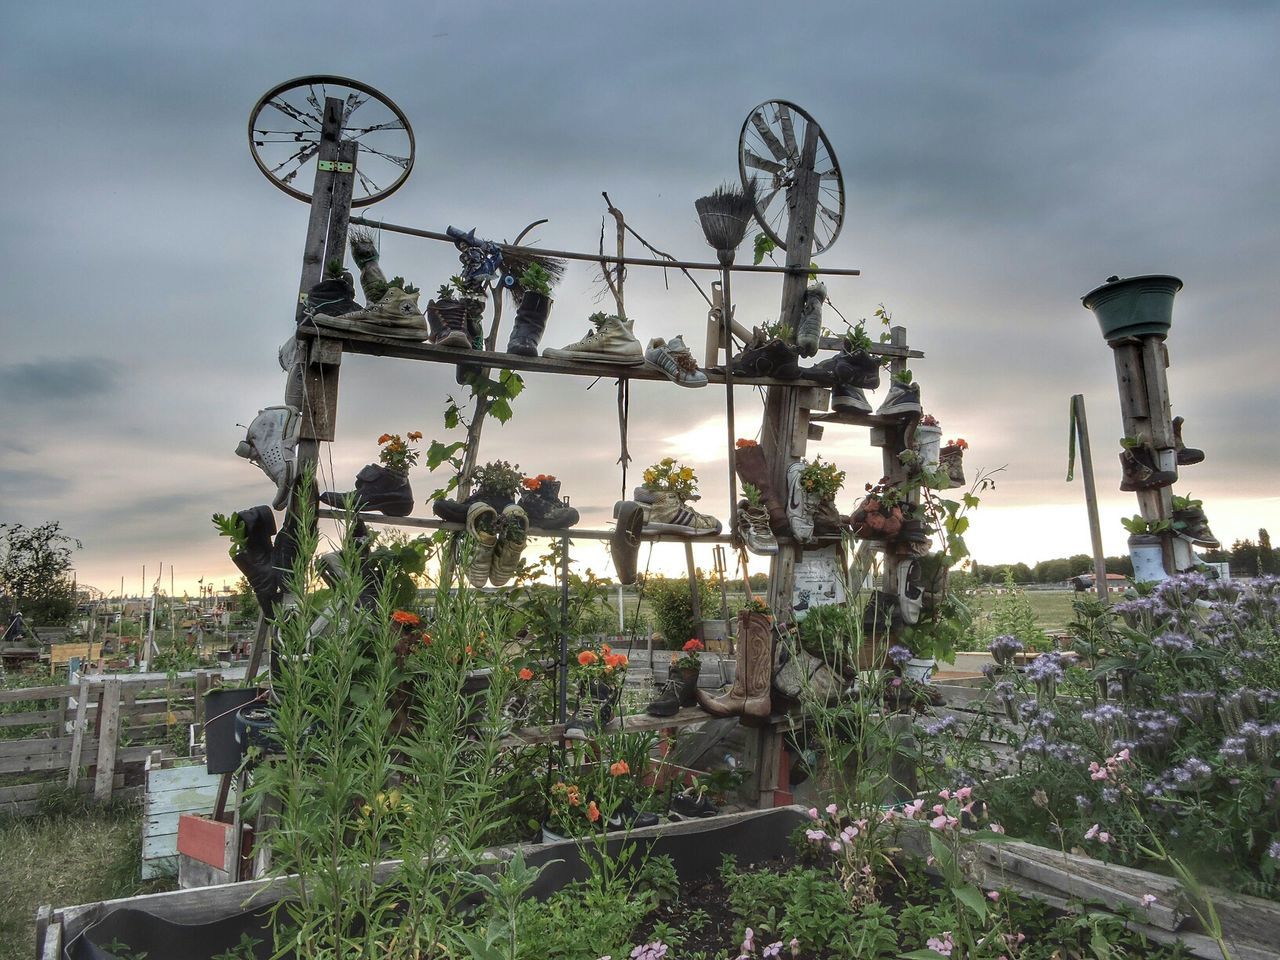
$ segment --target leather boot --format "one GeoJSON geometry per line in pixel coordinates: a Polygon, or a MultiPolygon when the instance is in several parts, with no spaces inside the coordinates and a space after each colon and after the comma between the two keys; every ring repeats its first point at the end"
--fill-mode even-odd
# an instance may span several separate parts
{"type": "Polygon", "coordinates": [[[246,535],[244,546],[232,558],[233,562],[247,580],[263,612],[269,617],[275,603],[279,600],[281,591],[281,579],[273,564],[273,552],[272,539],[277,529],[274,514],[266,505],[238,511],[238,515],[244,524],[246,535]]]}
{"type": "Polygon", "coordinates": [[[1176,462],[1179,466],[1196,464],[1202,462],[1205,458],[1205,453],[1202,449],[1186,447],[1182,437],[1183,417],[1179,416],[1174,418],[1172,422],[1176,451],[1176,462]]]}
{"type": "Polygon", "coordinates": [[[650,716],[667,717],[675,715],[681,708],[693,706],[697,702],[696,694],[700,669],[694,668],[677,670],[673,668],[669,678],[660,695],[647,706],[646,711],[650,716]]]}
{"type": "Polygon", "coordinates": [[[731,692],[721,697],[713,697],[698,688],[697,697],[699,705],[712,716],[721,717],[736,716],[762,718],[768,717],[771,711],[772,649],[771,619],[767,614],[745,610],[738,613],[739,662],[731,692]]]}
{"type": "Polygon", "coordinates": [[[785,496],[780,496],[774,486],[768,463],[759,444],[749,446],[738,446],[735,452],[736,471],[740,480],[753,486],[760,492],[762,502],[768,512],[770,525],[775,532],[790,530],[786,506],[787,501],[785,496]]]}
{"type": "Polygon", "coordinates": [[[1150,447],[1144,445],[1129,449],[1124,449],[1120,455],[1122,474],[1121,491],[1130,492],[1162,488],[1171,485],[1177,481],[1178,475],[1176,471],[1168,471],[1160,469],[1158,457],[1150,447]]]}
{"type": "Polygon", "coordinates": [[[355,490],[348,493],[326,491],[320,495],[320,502],[335,509],[344,509],[348,498],[355,497],[357,511],[377,511],[389,516],[401,517],[410,515],[414,505],[413,496],[407,473],[392,470],[380,464],[368,464],[356,474],[355,490]]]}
{"type": "Polygon", "coordinates": [[[543,334],[551,306],[551,302],[549,298],[533,291],[526,291],[517,309],[513,326],[507,347],[507,352],[521,356],[534,357],[538,356],[538,347],[543,334]]]}

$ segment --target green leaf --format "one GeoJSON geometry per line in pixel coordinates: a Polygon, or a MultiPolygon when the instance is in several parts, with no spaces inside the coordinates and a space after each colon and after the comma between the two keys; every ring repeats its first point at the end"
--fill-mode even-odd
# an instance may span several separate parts
{"type": "Polygon", "coordinates": [[[458,426],[460,415],[459,409],[456,405],[452,405],[445,409],[444,417],[444,421],[446,429],[452,429],[458,426]]]}
{"type": "Polygon", "coordinates": [[[500,376],[500,383],[506,388],[506,398],[513,399],[520,395],[525,386],[523,379],[516,372],[509,370],[504,370],[500,376]]]}
{"type": "Polygon", "coordinates": [[[907,953],[900,954],[900,960],[947,960],[946,956],[935,951],[929,948],[923,948],[907,953]]]}
{"type": "Polygon", "coordinates": [[[940,869],[945,873],[950,871],[954,866],[954,858],[952,853],[936,832],[931,830],[929,838],[932,854],[940,869]]]}
{"type": "Polygon", "coordinates": [[[987,913],[987,902],[980,890],[970,884],[965,886],[953,888],[953,893],[959,901],[982,920],[985,920],[987,913]]]}
{"type": "Polygon", "coordinates": [[[969,517],[956,517],[954,525],[949,531],[955,535],[961,535],[967,530],[970,525],[969,517]]]}
{"type": "Polygon", "coordinates": [[[509,401],[505,398],[498,398],[493,400],[489,409],[489,413],[501,423],[505,423],[509,421],[513,414],[509,401]]]}
{"type": "Polygon", "coordinates": [[[446,445],[433,440],[427,451],[426,460],[428,468],[433,471],[447,461],[451,460],[455,454],[465,447],[465,442],[459,441],[446,445]]]}
{"type": "Polygon", "coordinates": [[[978,507],[980,500],[978,497],[971,493],[965,493],[962,498],[965,507],[970,509],[978,507]]]}

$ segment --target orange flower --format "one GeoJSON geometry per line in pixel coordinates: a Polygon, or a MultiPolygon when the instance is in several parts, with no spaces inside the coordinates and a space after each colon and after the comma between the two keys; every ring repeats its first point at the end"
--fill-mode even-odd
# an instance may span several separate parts
{"type": "Polygon", "coordinates": [[[587,816],[589,821],[593,823],[597,822],[600,818],[601,814],[599,809],[594,801],[589,801],[587,809],[587,816]]]}
{"type": "Polygon", "coordinates": [[[532,491],[539,489],[541,482],[539,478],[525,478],[522,482],[525,489],[532,491]]]}
{"type": "Polygon", "coordinates": [[[692,638],[683,645],[682,650],[687,653],[698,652],[704,650],[704,644],[696,638],[692,638]]]}
{"type": "Polygon", "coordinates": [[[421,643],[425,646],[430,646],[432,642],[432,638],[430,634],[426,632],[423,632],[420,637],[421,643]]]}
{"type": "Polygon", "coordinates": [[[606,656],[612,652],[612,647],[608,644],[602,644],[601,649],[601,653],[606,656]]]}
{"type": "Polygon", "coordinates": [[[523,667],[518,674],[518,678],[523,681],[529,681],[533,679],[534,675],[533,671],[527,667],[523,667]]]}
{"type": "Polygon", "coordinates": [[[579,664],[583,666],[590,666],[598,662],[599,658],[593,651],[587,650],[583,650],[578,655],[577,659],[579,664]]]}
{"type": "Polygon", "coordinates": [[[387,443],[388,441],[392,439],[392,435],[384,433],[378,438],[377,443],[380,445],[387,443]]]}
{"type": "Polygon", "coordinates": [[[397,610],[392,613],[391,618],[396,623],[412,626],[416,626],[420,624],[420,618],[416,615],[410,612],[402,610],[397,610]]]}
{"type": "Polygon", "coordinates": [[[616,777],[631,773],[629,765],[625,760],[620,760],[610,765],[609,772],[611,776],[616,777]]]}
{"type": "Polygon", "coordinates": [[[743,438],[736,441],[736,447],[739,449],[749,448],[758,446],[757,442],[753,440],[743,438]]]}
{"type": "Polygon", "coordinates": [[[465,647],[465,653],[470,656],[473,652],[472,646],[468,643],[465,647]]]}
{"type": "Polygon", "coordinates": [[[419,431],[412,431],[406,434],[408,439],[412,441],[416,441],[422,439],[423,434],[419,431]]]}
{"type": "Polygon", "coordinates": [[[609,653],[604,656],[605,667],[606,671],[611,672],[615,668],[621,666],[626,666],[628,662],[627,656],[623,654],[619,654],[609,653]]]}

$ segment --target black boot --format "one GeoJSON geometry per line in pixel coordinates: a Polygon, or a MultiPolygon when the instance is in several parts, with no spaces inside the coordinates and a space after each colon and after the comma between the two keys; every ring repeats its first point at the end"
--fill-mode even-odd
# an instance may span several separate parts
{"type": "Polygon", "coordinates": [[[403,517],[409,515],[413,508],[413,496],[407,473],[399,473],[379,464],[368,464],[356,475],[355,490],[349,493],[325,492],[320,495],[320,501],[328,506],[340,509],[344,508],[348,497],[356,497],[356,509],[362,511],[378,511],[387,516],[403,517]]]}
{"type": "Polygon", "coordinates": [[[270,507],[264,505],[237,512],[246,529],[246,543],[231,559],[246,578],[264,614],[271,617],[272,606],[279,600],[281,592],[281,579],[274,567],[272,539],[277,529],[274,515],[270,507]]]}
{"type": "Polygon", "coordinates": [[[1177,472],[1162,470],[1154,451],[1148,446],[1142,446],[1124,449],[1120,455],[1122,474],[1121,490],[1127,492],[1155,489],[1172,485],[1178,478],[1177,472]]]}
{"type": "Polygon", "coordinates": [[[589,740],[598,735],[614,716],[615,691],[605,683],[597,681],[589,685],[583,684],[579,686],[578,701],[573,714],[568,719],[563,736],[567,740],[589,740]]]}
{"type": "Polygon", "coordinates": [[[364,308],[354,299],[354,284],[350,274],[344,271],[342,277],[326,279],[313,286],[306,294],[307,307],[309,311],[328,316],[340,316],[359,311],[364,308]]]}
{"type": "Polygon", "coordinates": [[[531,291],[526,291],[517,310],[506,352],[522,356],[534,357],[538,356],[538,347],[545,328],[551,306],[551,300],[544,295],[531,291]]]}
{"type": "Polygon", "coordinates": [[[552,478],[541,479],[538,488],[523,490],[518,504],[527,513],[531,526],[542,529],[564,529],[575,525],[579,519],[579,512],[559,499],[560,481],[552,478]]]}
{"type": "Polygon", "coordinates": [[[1179,466],[1196,464],[1202,462],[1205,458],[1205,453],[1202,449],[1186,447],[1183,442],[1182,433],[1184,418],[1180,416],[1173,419],[1172,423],[1176,450],[1176,462],[1179,466]]]}
{"type": "Polygon", "coordinates": [[[650,716],[667,717],[675,715],[681,708],[695,706],[697,702],[696,695],[700,670],[695,668],[677,670],[673,668],[671,674],[660,695],[646,707],[646,711],[650,716]]]}

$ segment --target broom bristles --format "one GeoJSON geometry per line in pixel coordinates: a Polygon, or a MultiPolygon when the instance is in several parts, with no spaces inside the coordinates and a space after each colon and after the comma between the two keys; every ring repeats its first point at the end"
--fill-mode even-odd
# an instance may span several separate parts
{"type": "Polygon", "coordinates": [[[535,253],[515,252],[508,246],[504,245],[502,249],[504,271],[515,279],[515,284],[507,288],[514,300],[518,302],[525,292],[519,281],[524,272],[532,265],[539,265],[549,276],[548,284],[553,288],[563,279],[567,269],[567,261],[535,253]]]}
{"type": "Polygon", "coordinates": [[[754,181],[748,181],[747,186],[723,184],[709,195],[696,199],[695,205],[705,237],[709,245],[718,251],[735,251],[741,244],[755,214],[756,191],[754,181]]]}

